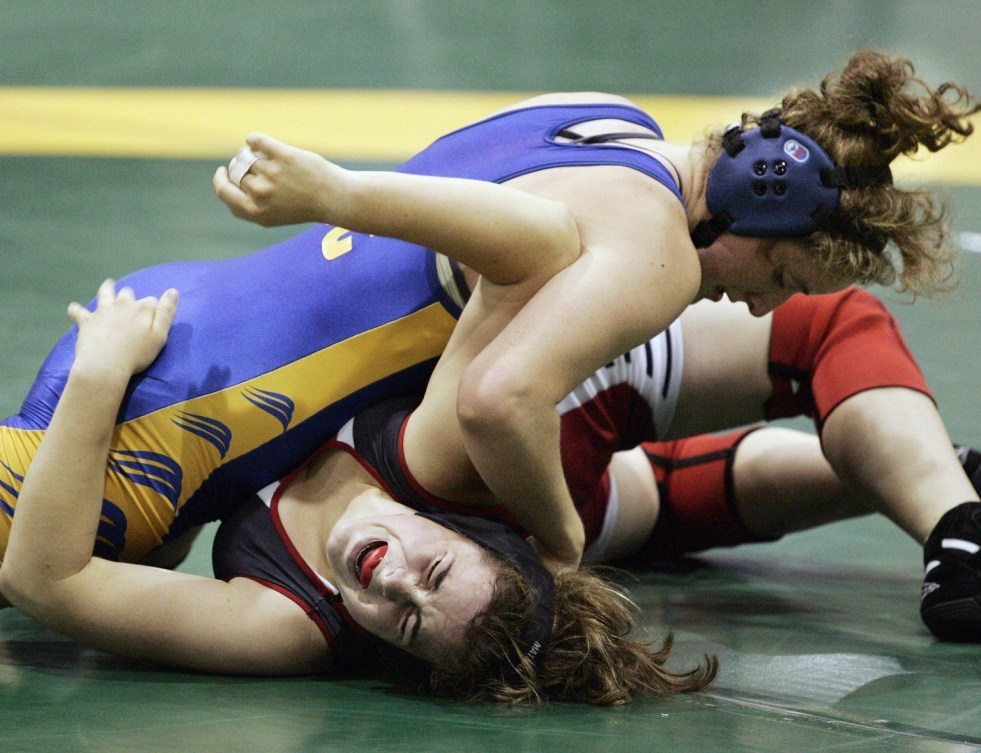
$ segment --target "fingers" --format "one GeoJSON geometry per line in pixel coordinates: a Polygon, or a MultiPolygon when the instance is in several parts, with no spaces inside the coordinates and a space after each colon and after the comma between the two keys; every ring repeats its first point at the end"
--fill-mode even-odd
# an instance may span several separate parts
{"type": "Polygon", "coordinates": [[[115,298],[115,280],[108,278],[101,283],[96,293],[97,306],[101,308],[112,303],[115,298]]]}
{"type": "Polygon", "coordinates": [[[286,144],[264,133],[255,132],[248,135],[245,140],[247,145],[256,153],[261,153],[265,158],[272,159],[278,159],[286,156],[291,148],[286,144]]]}
{"type": "Polygon", "coordinates": [[[224,192],[230,187],[233,187],[228,177],[227,167],[225,165],[221,165],[216,170],[213,176],[213,186],[217,195],[222,198],[224,192]]]}
{"type": "MultiPolygon", "coordinates": [[[[153,311],[153,319],[156,324],[157,320],[168,330],[175,315],[178,299],[178,290],[171,288],[166,290],[159,299],[153,296],[147,296],[137,300],[133,288],[129,286],[124,286],[116,290],[116,281],[110,277],[99,286],[96,296],[96,313],[118,304],[124,306],[135,304],[136,310],[144,309],[153,311]]],[[[71,302],[67,309],[68,316],[77,323],[85,321],[94,314],[79,302],[71,302]]]]}
{"type": "Polygon", "coordinates": [[[262,133],[256,132],[246,136],[247,147],[240,150],[228,165],[217,168],[213,176],[213,185],[217,196],[227,206],[234,216],[265,226],[292,224],[301,220],[296,218],[303,214],[303,205],[297,203],[297,196],[303,200],[309,181],[309,169],[301,157],[304,152],[262,133]]]}
{"type": "Polygon", "coordinates": [[[86,307],[77,302],[71,302],[67,309],[67,313],[72,322],[80,326],[91,316],[91,314],[86,307]]]}
{"type": "Polygon", "coordinates": [[[171,288],[164,292],[156,304],[152,326],[153,331],[164,338],[168,334],[174,319],[176,312],[178,300],[178,290],[171,288]]]}
{"type": "Polygon", "coordinates": [[[227,166],[220,166],[216,171],[213,177],[213,184],[215,192],[219,199],[227,206],[234,216],[244,219],[250,219],[258,212],[258,208],[252,198],[241,188],[233,184],[228,176],[227,166]]]}

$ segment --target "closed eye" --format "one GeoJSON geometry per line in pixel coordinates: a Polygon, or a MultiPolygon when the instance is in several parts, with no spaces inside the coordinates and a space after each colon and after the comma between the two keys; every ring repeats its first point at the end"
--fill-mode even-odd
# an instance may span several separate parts
{"type": "Polygon", "coordinates": [[[782,290],[786,290],[790,289],[796,292],[800,292],[806,295],[810,294],[808,286],[798,277],[794,276],[792,284],[788,283],[786,267],[782,266],[774,271],[772,280],[775,285],[782,290]]]}
{"type": "Polygon", "coordinates": [[[431,583],[434,573],[443,560],[440,558],[436,558],[433,562],[428,571],[426,577],[426,583],[431,583]]]}
{"type": "Polygon", "coordinates": [[[453,563],[451,562],[437,574],[433,582],[432,589],[434,591],[438,590],[440,586],[446,578],[453,566],[453,563]]]}
{"type": "MultiPolygon", "coordinates": [[[[438,567],[444,560],[441,558],[434,563],[429,572],[429,578],[431,581],[430,591],[434,592],[438,590],[452,568],[454,562],[451,562],[442,569],[436,572],[438,567]]],[[[413,614],[416,618],[407,641],[407,645],[411,645],[417,638],[422,626],[422,617],[420,609],[416,608],[404,618],[401,632],[404,636],[408,626],[409,620],[413,614]]]]}
{"type": "Polygon", "coordinates": [[[414,612],[409,614],[415,614],[415,621],[408,639],[408,644],[411,645],[416,639],[419,633],[422,623],[421,613],[417,610],[414,610],[414,612]]]}

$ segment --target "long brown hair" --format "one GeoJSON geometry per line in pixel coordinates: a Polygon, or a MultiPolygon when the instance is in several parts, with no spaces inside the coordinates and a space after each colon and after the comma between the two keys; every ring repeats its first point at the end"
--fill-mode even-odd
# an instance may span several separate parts
{"type": "Polygon", "coordinates": [[[540,702],[555,700],[583,702],[600,705],[628,704],[636,694],[662,697],[703,688],[714,679],[719,665],[714,657],[705,657],[705,662],[686,672],[675,673],[664,668],[673,643],[670,634],[659,647],[628,637],[637,610],[624,591],[588,567],[556,577],[555,614],[552,638],[535,661],[524,658],[502,663],[502,657],[517,657],[515,639],[533,603],[526,584],[509,566],[498,577],[491,603],[471,624],[462,658],[450,666],[436,668],[429,681],[433,691],[455,697],[511,703],[540,702]]]}
{"type": "MultiPolygon", "coordinates": [[[[950,81],[935,88],[914,75],[914,66],[909,60],[870,50],[853,54],[842,70],[826,76],[817,90],[800,86],[787,93],[781,102],[782,121],[818,142],[836,164],[850,166],[887,165],[901,153],[912,157],[921,147],[933,153],[972,134],[974,127],[969,118],[981,109],[964,86],[950,81]]],[[[856,282],[890,285],[919,296],[951,288],[957,252],[947,225],[945,206],[934,192],[886,185],[843,189],[836,219],[840,231],[814,233],[808,241],[829,272],[856,282]],[[881,249],[888,241],[899,257],[881,249]]],[[[758,117],[744,112],[742,119],[744,129],[757,125],[758,117]]],[[[720,138],[717,134],[712,139],[714,149],[720,138]]]]}

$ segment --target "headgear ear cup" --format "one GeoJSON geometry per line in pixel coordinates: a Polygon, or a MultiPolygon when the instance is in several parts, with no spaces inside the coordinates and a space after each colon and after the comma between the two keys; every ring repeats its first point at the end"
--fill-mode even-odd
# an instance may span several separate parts
{"type": "Polygon", "coordinates": [[[723,136],[724,150],[710,170],[707,182],[707,203],[712,219],[700,224],[693,235],[696,245],[707,246],[720,234],[727,231],[743,236],[800,238],[822,229],[838,207],[841,187],[892,183],[888,166],[839,168],[815,140],[780,122],[780,110],[770,110],[761,117],[760,126],[744,132],[734,125],[723,136]]]}
{"type": "Polygon", "coordinates": [[[714,215],[725,213],[733,218],[728,230],[736,235],[767,237],[803,237],[816,231],[815,213],[830,214],[838,205],[841,189],[822,186],[820,171],[834,166],[832,160],[815,142],[791,128],[780,125],[776,136],[768,137],[758,127],[741,135],[742,147],[734,157],[725,152],[712,168],[708,181],[707,196],[709,210],[714,215]]]}

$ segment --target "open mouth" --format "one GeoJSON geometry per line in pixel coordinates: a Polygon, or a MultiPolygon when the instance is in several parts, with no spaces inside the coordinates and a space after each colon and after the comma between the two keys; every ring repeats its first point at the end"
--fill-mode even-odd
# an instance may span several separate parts
{"type": "Polygon", "coordinates": [[[388,549],[387,543],[383,541],[375,541],[364,546],[358,554],[354,564],[355,576],[362,589],[367,589],[370,584],[374,571],[384,558],[388,549]]]}

